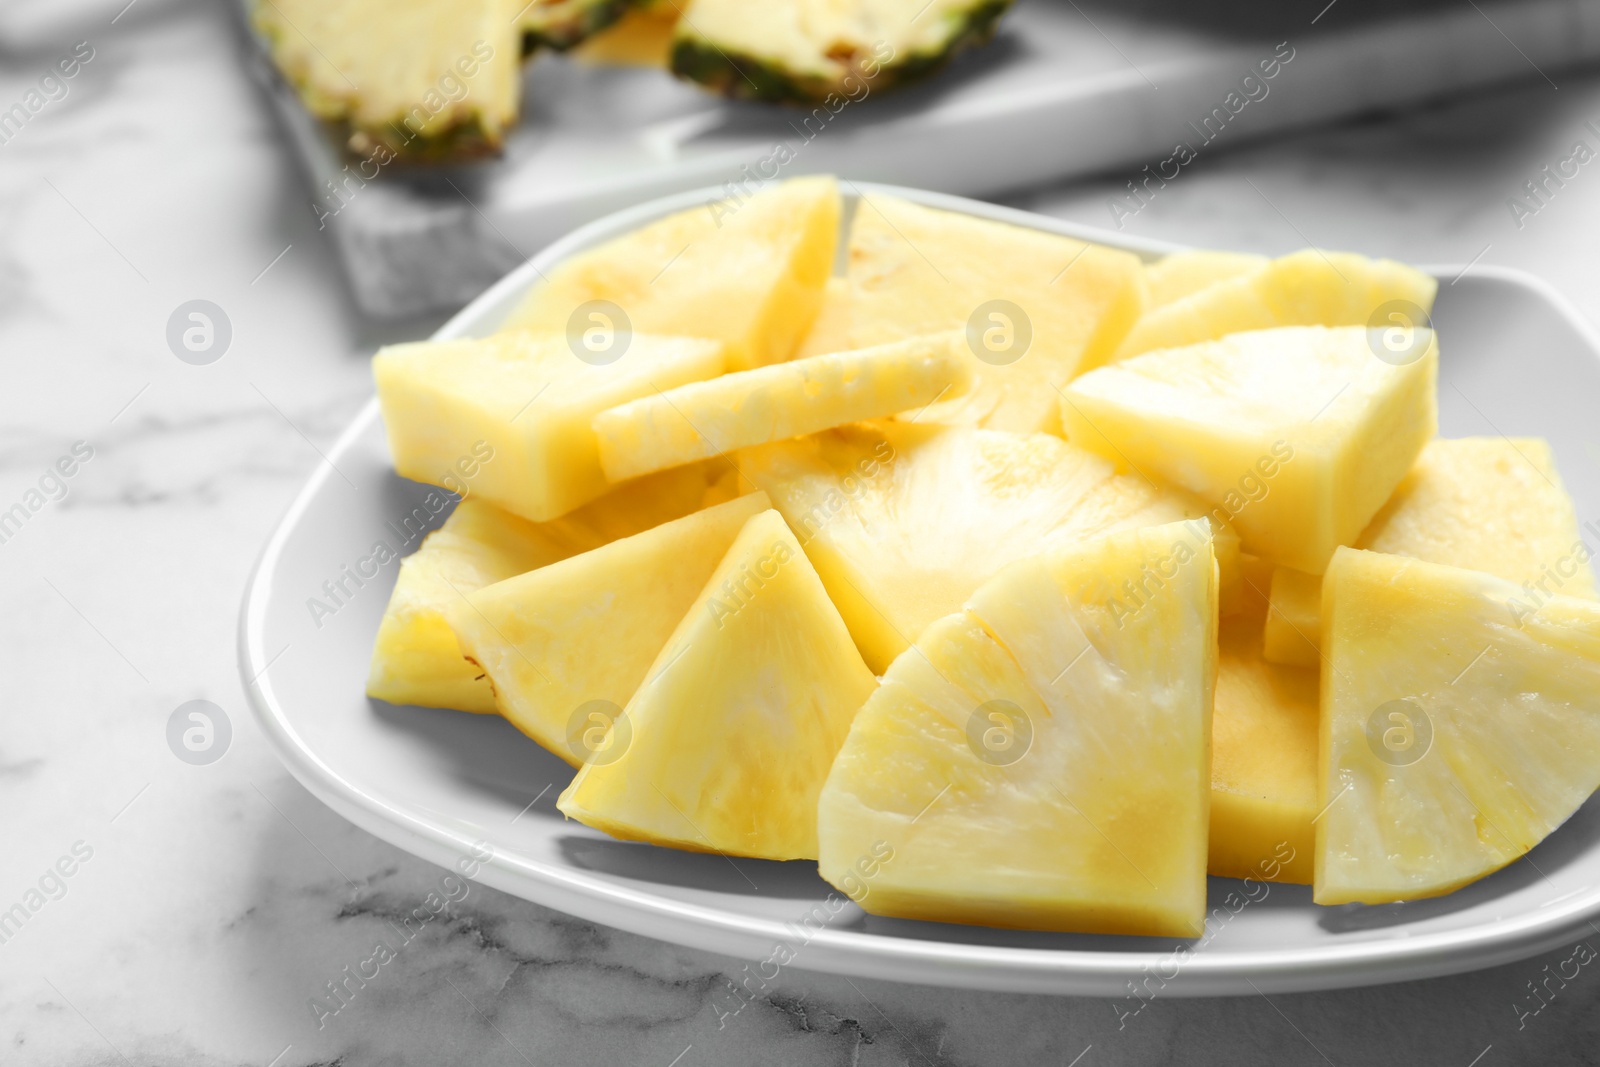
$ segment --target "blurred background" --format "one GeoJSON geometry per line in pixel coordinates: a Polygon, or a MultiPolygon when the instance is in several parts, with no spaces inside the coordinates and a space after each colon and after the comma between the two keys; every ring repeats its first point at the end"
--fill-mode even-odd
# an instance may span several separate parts
{"type": "Polygon", "coordinates": [[[710,998],[733,961],[596,926],[481,888],[345,1014],[320,1029],[306,999],[370,948],[372,925],[429,891],[439,871],[346,824],[290,779],[250,721],[235,661],[235,615],[251,564],[294,493],[371,393],[368,358],[381,343],[424,337],[485,286],[575,225],[663,193],[736,181],[780,155],[782,176],[819,171],[961,192],[1160,242],[1280,254],[1312,243],[1464,271],[1494,263],[1539,274],[1596,324],[1600,179],[1586,163],[1553,184],[1544,171],[1600,142],[1600,6],[1595,2],[1186,3],[1022,0],[929,80],[837,104],[731,100],[661,67],[671,13],[645,13],[621,35],[562,55],[542,46],[512,88],[498,156],[464,136],[439,141],[474,156],[346,171],[382,144],[349,122],[315,118],[282,65],[315,81],[317,57],[284,60],[237,0],[9,0],[0,11],[0,502],[18,501],[65,454],[81,460],[63,491],[0,544],[0,668],[6,714],[0,736],[0,909],[19,898],[62,856],[77,856],[76,874],[0,946],[0,1062],[22,1064],[697,1064],[1594,1063],[1600,979],[1587,971],[1531,1011],[1530,986],[1572,949],[1467,976],[1335,993],[1159,1002],[1124,1026],[1108,1002],[928,989],[788,971],[761,1003],[720,1028],[710,998]],[[164,732],[172,709],[197,698],[217,704],[233,726],[224,758],[198,767],[174,759],[164,732]],[[168,321],[193,300],[214,308],[216,356],[203,364],[176,358],[168,321]],[[1193,157],[1149,184],[1182,143],[1193,157]]]}

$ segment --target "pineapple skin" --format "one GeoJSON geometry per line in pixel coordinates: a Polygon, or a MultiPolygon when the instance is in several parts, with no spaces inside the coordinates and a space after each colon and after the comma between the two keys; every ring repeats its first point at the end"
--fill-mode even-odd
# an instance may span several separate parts
{"type": "Polygon", "coordinates": [[[567,51],[616,23],[637,5],[637,0],[537,0],[523,14],[520,23],[523,35],[523,55],[530,55],[542,46],[558,52],[567,51]]]}

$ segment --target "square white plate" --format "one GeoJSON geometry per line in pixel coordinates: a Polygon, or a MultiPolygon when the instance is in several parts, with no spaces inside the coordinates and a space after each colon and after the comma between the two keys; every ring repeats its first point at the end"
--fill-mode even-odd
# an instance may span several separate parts
{"type": "MultiPolygon", "coordinates": [[[[1445,898],[1379,907],[1317,907],[1303,886],[1251,886],[1245,906],[1241,882],[1210,879],[1212,918],[1201,942],[994,930],[866,916],[820,881],[813,864],[737,860],[616,841],[560,816],[553,803],[572,770],[498,717],[385,705],[363,695],[371,645],[398,567],[392,562],[317,623],[307,603],[380,541],[409,553],[397,526],[431,489],[393,475],[375,400],[340,438],[271,536],[246,591],[240,629],[241,673],[259,722],[288,768],[310,791],[358,826],[429,861],[453,867],[464,856],[488,854],[478,879],[499,889],[591,920],[759,963],[782,941],[798,951],[793,966],[858,976],[1001,990],[1120,996],[1136,981],[1169,996],[1305,990],[1391,981],[1469,970],[1532,955],[1570,940],[1600,912],[1600,803],[1592,800],[1526,859],[1445,898]],[[792,923],[830,896],[844,907],[809,939],[792,923]]],[[[1600,515],[1600,450],[1588,440],[1600,399],[1600,340],[1550,287],[1530,276],[1497,269],[1442,268],[1434,321],[1442,343],[1440,414],[1443,435],[1542,435],[1550,440],[1581,517],[1600,515]]],[[[712,189],[648,203],[591,224],[546,249],[457,315],[435,336],[447,338],[489,334],[541,269],[662,215],[713,199],[712,189]]],[[[846,182],[848,201],[888,192],[934,206],[1156,255],[1171,248],[951,196],[846,182]]]]}

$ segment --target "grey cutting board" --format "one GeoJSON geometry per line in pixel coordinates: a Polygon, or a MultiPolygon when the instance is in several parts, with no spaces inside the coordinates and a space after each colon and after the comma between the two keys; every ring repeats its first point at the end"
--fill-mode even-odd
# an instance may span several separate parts
{"type": "Polygon", "coordinates": [[[356,300],[369,315],[391,317],[459,307],[554,238],[626,205],[678,191],[733,181],[785,144],[793,155],[782,176],[821,171],[972,196],[989,196],[1053,179],[1124,167],[1130,180],[1170,157],[1180,140],[1204,155],[1251,137],[1514,79],[1547,79],[1600,55],[1600,4],[1593,0],[1140,0],[1019,0],[990,46],[961,56],[942,76],[906,90],[873,94],[806,130],[804,108],[722,100],[656,69],[589,66],[561,56],[542,55],[525,67],[522,120],[500,159],[434,168],[391,166],[340,204],[326,191],[348,162],[336,137],[307,113],[258,48],[253,61],[308,175],[307,211],[315,215],[341,207],[322,222],[337,246],[356,300]],[[1284,41],[1294,57],[1224,125],[1202,123],[1284,41]]]}

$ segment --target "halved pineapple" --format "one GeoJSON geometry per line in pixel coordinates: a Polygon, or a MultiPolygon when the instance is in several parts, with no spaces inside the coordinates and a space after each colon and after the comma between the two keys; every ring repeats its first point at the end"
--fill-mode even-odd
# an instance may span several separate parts
{"type": "Polygon", "coordinates": [[[816,857],[817,795],[855,714],[876,684],[805,555],[777,511],[768,510],[750,519],[650,668],[647,677],[601,744],[608,758],[587,763],[557,801],[564,814],[615,836],[696,850],[783,860],[816,857]]]}
{"type": "MultiPolygon", "coordinates": [[[[631,482],[559,520],[535,525],[469,494],[439,528],[426,536],[416,552],[402,560],[397,580],[379,627],[369,671],[367,695],[390,702],[489,713],[497,710],[492,690],[480,671],[466,661],[445,617],[446,611],[480,588],[578,554],[698,509],[717,470],[705,466],[674,469],[631,482]]],[[[408,517],[399,528],[412,531],[414,521],[408,517]]],[[[384,543],[395,555],[401,547],[384,543]]]]}
{"type": "MultiPolygon", "coordinates": [[[[1563,488],[1548,442],[1538,438],[1479,437],[1430,441],[1393,495],[1354,543],[1354,547],[1484,572],[1515,582],[1527,582],[1544,593],[1596,599],[1587,548],[1581,540],[1574,504],[1563,488]]],[[[1321,582],[1316,576],[1281,569],[1272,581],[1272,608],[1265,630],[1265,656],[1275,662],[1314,664],[1319,663],[1321,582]]]]}
{"type": "Polygon", "coordinates": [[[1062,394],[1063,417],[1071,442],[1187,489],[1225,510],[1239,533],[1243,550],[1279,565],[1320,574],[1337,546],[1353,541],[1381,507],[1436,430],[1437,346],[1430,330],[1409,340],[1410,362],[1392,363],[1376,355],[1365,327],[1288,327],[1236,334],[1219,341],[1151,352],[1092,371],[1073,382],[1062,394]]]}
{"type": "Polygon", "coordinates": [[[966,364],[956,352],[956,335],[939,334],[857,350],[794,360],[669,389],[599,413],[593,420],[605,476],[615,481],[768,442],[800,436],[848,423],[922,408],[944,396],[960,395],[972,383],[966,364]]]}
{"type": "MultiPolygon", "coordinates": [[[[1006,563],[1055,547],[1119,529],[1161,524],[1206,515],[1205,507],[1188,495],[1115,470],[1112,464],[1047,434],[1019,435],[966,428],[942,429],[902,423],[861,424],[742,452],[736,459],[741,472],[770,496],[796,533],[870,666],[880,673],[933,621],[951,612],[1006,563]]],[[[1236,576],[1237,542],[1229,532],[1221,539],[1226,573],[1236,576]]]]}
{"type": "Polygon", "coordinates": [[[788,359],[818,311],[824,285],[831,272],[838,238],[840,201],[836,180],[827,176],[799,178],[761,189],[749,198],[717,201],[664,218],[566,261],[535,286],[507,320],[504,329],[528,329],[584,335],[586,331],[642,332],[711,338],[725,343],[729,370],[746,369],[788,359]]]}
{"type": "Polygon", "coordinates": [[[763,0],[690,0],[674,35],[672,71],[729,96],[781,101],[834,103],[860,99],[869,93],[939,70],[958,50],[987,41],[1011,0],[763,0]]]}
{"type": "Polygon", "coordinates": [[[1145,267],[1145,276],[1149,291],[1149,306],[1153,309],[1167,305],[1200,291],[1218,282],[1260,270],[1270,262],[1268,258],[1257,254],[1204,250],[1191,250],[1172,253],[1145,267]]]}
{"type": "Polygon", "coordinates": [[[509,510],[535,521],[548,521],[594,499],[612,487],[602,470],[591,420],[601,411],[655,391],[721,374],[725,362],[721,345],[716,341],[634,334],[616,361],[599,364],[579,357],[563,336],[511,333],[480,339],[385,346],[372,360],[378,395],[396,472],[414,480],[437,483],[452,472],[460,459],[486,447],[492,456],[479,470],[472,490],[509,510]]]}
{"type": "Polygon", "coordinates": [[[1286,326],[1373,326],[1388,330],[1426,328],[1437,289],[1437,280],[1404,264],[1352,254],[1307,249],[1271,261],[1260,269],[1204,288],[1145,314],[1123,340],[1114,357],[1119,360],[1154,350],[1197,344],[1240,332],[1286,326]]]}
{"type": "Polygon", "coordinates": [[[1324,582],[1323,627],[1330,668],[1322,676],[1321,787],[1314,898],[1319,903],[1384,902],[1440,895],[1477,879],[1522,856],[1571,815],[1600,784],[1600,603],[1561,596],[1530,598],[1525,588],[1487,574],[1344,547],[1336,555],[1324,582]]]}
{"type": "Polygon", "coordinates": [[[1052,549],[1006,568],[975,592],[964,610],[937,620],[892,666],[858,715],[821,794],[818,818],[821,874],[872,914],[1035,929],[1197,937],[1203,932],[1210,769],[1211,698],[1216,661],[1217,569],[1205,520],[1151,527],[1052,549]],[[1148,601],[1130,608],[1126,588],[1149,586],[1148,601]]]}
{"type": "Polygon", "coordinates": [[[749,518],[771,508],[764,494],[756,493],[729,501],[478,590],[454,604],[446,616],[464,655],[487,675],[501,713],[535,741],[575,766],[582,764],[587,750],[574,744],[570,725],[583,708],[598,700],[618,710],[638,688],[648,669],[749,518]]]}
{"type": "Polygon", "coordinates": [[[975,382],[966,396],[938,403],[917,418],[921,423],[968,424],[1022,433],[1060,430],[1057,389],[1083,370],[1105,361],[1141,312],[1144,299],[1142,265],[1135,255],[1035,230],[920,206],[891,196],[873,195],[858,202],[849,240],[850,336],[853,348],[939,331],[964,330],[975,382]]]}
{"type": "Polygon", "coordinates": [[[461,158],[498,150],[506,130],[516,122],[520,93],[520,46],[516,15],[521,0],[255,0],[252,21],[269,45],[275,64],[313,115],[348,126],[350,151],[385,163],[396,155],[417,158],[461,158]]]}

